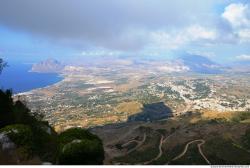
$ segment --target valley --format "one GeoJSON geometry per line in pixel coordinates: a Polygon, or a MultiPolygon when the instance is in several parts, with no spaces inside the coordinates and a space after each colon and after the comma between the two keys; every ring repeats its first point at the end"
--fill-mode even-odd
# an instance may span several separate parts
{"type": "Polygon", "coordinates": [[[0,164],[35,165],[166,165],[188,165],[218,167],[247,167],[250,162],[250,0],[209,0],[205,1],[193,0],[84,0],[71,1],[67,0],[42,0],[38,1],[26,0],[0,0],[0,7],[0,164]]]}
{"type": "Polygon", "coordinates": [[[107,65],[86,66],[85,68],[80,68],[72,66],[61,73],[64,78],[61,82],[55,84],[44,88],[34,90],[16,95],[16,98],[24,100],[31,109],[33,113],[39,113],[43,115],[45,119],[59,131],[72,127],[85,127],[85,128],[130,120],[152,121],[171,117],[191,111],[209,110],[221,112],[228,111],[246,111],[250,109],[250,86],[248,85],[250,78],[247,73],[235,74],[204,74],[188,72],[164,72],[158,71],[158,67],[163,63],[156,62],[140,64],[140,66],[123,64],[114,63],[107,65]]]}
{"type": "Polygon", "coordinates": [[[99,136],[103,141],[105,152],[105,164],[203,164],[249,164],[248,158],[250,154],[248,147],[242,140],[250,126],[250,88],[249,84],[250,78],[248,73],[238,73],[228,72],[212,74],[189,72],[158,71],[158,68],[163,62],[154,62],[139,64],[125,64],[115,60],[115,63],[111,62],[102,65],[88,66],[70,65],[59,74],[65,78],[58,83],[50,86],[15,95],[15,99],[22,99],[31,109],[31,113],[38,113],[55,128],[58,133],[73,127],[87,128],[93,133],[99,136]],[[232,153],[238,153],[241,157],[234,158],[232,153]]]}

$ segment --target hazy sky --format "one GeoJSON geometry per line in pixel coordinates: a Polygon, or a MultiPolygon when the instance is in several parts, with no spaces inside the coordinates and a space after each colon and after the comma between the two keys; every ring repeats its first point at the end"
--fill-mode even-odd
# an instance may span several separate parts
{"type": "Polygon", "coordinates": [[[139,57],[140,56],[165,57],[167,58],[181,51],[203,55],[220,62],[246,60],[250,61],[250,0],[244,0],[166,0],[36,0],[0,0],[0,57],[9,58],[19,60],[40,60],[49,57],[61,58],[80,57],[86,57],[118,55],[139,57]]]}

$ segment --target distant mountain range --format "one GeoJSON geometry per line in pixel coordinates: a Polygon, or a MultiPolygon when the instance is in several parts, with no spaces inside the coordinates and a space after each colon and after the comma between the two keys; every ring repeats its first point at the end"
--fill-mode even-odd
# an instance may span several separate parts
{"type": "MultiPolygon", "coordinates": [[[[103,66],[119,65],[124,66],[150,66],[154,65],[159,71],[169,73],[178,73],[191,72],[205,74],[217,74],[225,72],[250,72],[250,62],[235,62],[229,66],[225,66],[215,62],[206,57],[198,55],[190,54],[186,53],[170,61],[156,61],[158,60],[148,61],[138,60],[130,61],[128,65],[126,61],[129,61],[130,58],[124,58],[123,60],[119,59],[113,59],[111,61],[107,58],[108,63],[102,62],[106,59],[102,57],[101,64],[103,66]]],[[[54,59],[48,59],[39,63],[33,64],[31,72],[48,73],[80,73],[85,69],[81,66],[65,65],[58,61],[54,59]]],[[[94,64],[91,66],[98,66],[99,64],[94,64]]],[[[99,60],[95,61],[92,63],[97,63],[99,60]]]]}
{"type": "Polygon", "coordinates": [[[158,69],[158,70],[167,72],[169,73],[178,72],[182,73],[187,72],[192,72],[206,74],[216,74],[221,73],[229,69],[229,67],[223,66],[213,61],[206,57],[198,55],[184,54],[182,54],[182,55],[170,61],[165,62],[164,65],[159,66],[158,69]]]}
{"type": "Polygon", "coordinates": [[[182,64],[189,68],[189,71],[198,73],[213,74],[218,73],[222,73],[226,67],[223,66],[210,60],[209,58],[203,56],[197,55],[185,54],[185,55],[178,57],[179,62],[180,62],[184,63],[182,64]]]}
{"type": "Polygon", "coordinates": [[[242,72],[246,72],[249,73],[250,71],[250,61],[246,61],[248,60],[244,61],[239,61],[235,62],[231,65],[232,69],[232,71],[242,73],[242,72]]]}

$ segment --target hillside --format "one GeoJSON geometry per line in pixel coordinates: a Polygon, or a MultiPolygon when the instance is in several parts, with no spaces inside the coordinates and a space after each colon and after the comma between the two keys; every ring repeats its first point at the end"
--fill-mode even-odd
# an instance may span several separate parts
{"type": "Polygon", "coordinates": [[[60,164],[65,165],[69,164],[73,165],[86,164],[93,164],[95,165],[103,163],[104,155],[102,141],[95,135],[84,129],[78,128],[72,128],[59,134],[55,132],[53,128],[46,122],[41,120],[43,115],[38,114],[32,115],[24,103],[19,100],[13,102],[11,90],[4,91],[0,90],[0,164],[6,165],[9,164],[13,165],[16,164],[33,164],[37,165],[44,164],[60,164]]]}
{"type": "Polygon", "coordinates": [[[211,164],[216,165],[225,164],[227,165],[250,164],[250,147],[249,149],[250,141],[249,137],[250,129],[250,112],[246,112],[224,113],[222,116],[220,112],[203,111],[205,112],[189,112],[184,115],[159,121],[147,122],[132,122],[117,124],[112,124],[101,127],[92,128],[91,131],[101,137],[103,141],[106,154],[105,164],[141,164],[145,165],[150,164],[190,165],[204,165],[211,164]]]}

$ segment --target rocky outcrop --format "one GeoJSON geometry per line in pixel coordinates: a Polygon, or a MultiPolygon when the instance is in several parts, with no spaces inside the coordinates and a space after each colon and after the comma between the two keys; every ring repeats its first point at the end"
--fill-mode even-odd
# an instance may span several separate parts
{"type": "Polygon", "coordinates": [[[53,59],[48,59],[39,63],[34,64],[31,69],[31,72],[48,73],[57,73],[61,72],[64,68],[64,65],[58,61],[53,59]]]}

